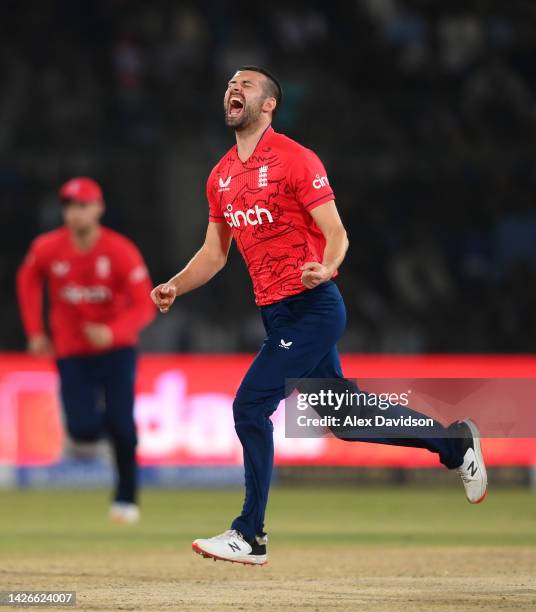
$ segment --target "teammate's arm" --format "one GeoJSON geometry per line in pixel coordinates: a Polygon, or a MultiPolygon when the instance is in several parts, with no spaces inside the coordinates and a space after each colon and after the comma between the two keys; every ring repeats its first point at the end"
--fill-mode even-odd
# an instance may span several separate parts
{"type": "Polygon", "coordinates": [[[310,289],[330,279],[343,261],[347,251],[349,243],[345,229],[339,215],[334,201],[331,200],[309,211],[310,213],[326,239],[326,244],[322,263],[314,262],[307,262],[301,267],[302,275],[301,280],[304,286],[310,289]]]}
{"type": "Polygon", "coordinates": [[[159,285],[152,290],[151,297],[153,301],[162,313],[168,312],[176,297],[193,290],[205,284],[225,266],[232,239],[231,230],[227,223],[209,222],[204,243],[200,249],[183,269],[166,283],[159,285]]]}
{"type": "Polygon", "coordinates": [[[88,341],[95,347],[101,349],[107,348],[113,344],[120,345],[128,340],[134,333],[138,333],[144,327],[151,322],[155,315],[154,306],[148,296],[151,285],[146,265],[140,252],[136,246],[128,241],[121,240],[116,245],[115,257],[120,285],[118,289],[123,292],[127,298],[127,302],[114,319],[106,323],[86,321],[82,326],[82,330],[88,341]]]}
{"type": "Polygon", "coordinates": [[[17,273],[17,294],[22,321],[27,338],[27,348],[30,353],[36,355],[49,355],[52,351],[52,344],[45,331],[43,319],[43,290],[44,278],[39,261],[38,250],[34,241],[17,273]]]}

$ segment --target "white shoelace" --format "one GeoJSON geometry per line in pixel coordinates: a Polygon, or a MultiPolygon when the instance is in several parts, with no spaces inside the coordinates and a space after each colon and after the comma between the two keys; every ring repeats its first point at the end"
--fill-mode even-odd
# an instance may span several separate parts
{"type": "Polygon", "coordinates": [[[239,532],[235,530],[231,529],[209,539],[216,540],[220,540],[227,539],[233,537],[234,537],[240,540],[243,540],[243,538],[239,532]]]}

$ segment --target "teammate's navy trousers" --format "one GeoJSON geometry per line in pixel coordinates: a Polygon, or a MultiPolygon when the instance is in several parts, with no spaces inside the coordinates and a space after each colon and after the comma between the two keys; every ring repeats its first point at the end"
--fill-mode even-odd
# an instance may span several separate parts
{"type": "MultiPolygon", "coordinates": [[[[337,379],[353,393],[356,389],[355,383],[344,380],[336,344],[344,332],[346,321],[345,305],[337,286],[332,280],[313,289],[260,308],[267,335],[260,350],[239,387],[233,406],[235,428],[243,447],[246,494],[241,515],[234,520],[231,527],[239,531],[249,540],[262,533],[273,464],[273,425],[269,418],[285,395],[285,378],[326,378],[337,379]]],[[[414,430],[405,438],[368,438],[360,441],[425,448],[438,454],[442,463],[449,468],[457,467],[462,463],[459,440],[446,437],[415,438],[414,430]]],[[[400,405],[391,405],[387,410],[373,409],[372,414],[381,414],[388,418],[404,416],[425,416],[400,405]]],[[[431,430],[445,436],[446,429],[437,421],[431,430]]],[[[402,435],[404,430],[400,428],[396,432],[402,435]]]]}
{"type": "Polygon", "coordinates": [[[114,500],[135,503],[137,491],[137,469],[135,455],[137,440],[133,413],[134,403],[134,388],[137,356],[136,349],[127,347],[92,356],[62,358],[57,361],[61,385],[61,395],[68,433],[74,440],[87,442],[96,441],[105,435],[109,436],[113,446],[117,470],[117,482],[114,500]]]}

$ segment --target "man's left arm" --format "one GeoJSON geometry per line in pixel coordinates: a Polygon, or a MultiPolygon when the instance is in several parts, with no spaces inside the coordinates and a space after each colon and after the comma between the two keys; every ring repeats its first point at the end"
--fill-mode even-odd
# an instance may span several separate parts
{"type": "Polygon", "coordinates": [[[340,217],[334,201],[331,200],[310,210],[311,215],[324,236],[326,241],[322,263],[314,262],[306,262],[301,268],[302,274],[301,281],[306,288],[311,289],[322,283],[331,279],[333,275],[344,260],[349,244],[346,231],[340,217]]]}
{"type": "Polygon", "coordinates": [[[127,244],[121,251],[121,268],[120,273],[122,280],[122,287],[119,289],[128,295],[128,303],[116,317],[115,319],[107,323],[89,322],[84,325],[84,332],[89,341],[98,348],[105,348],[114,344],[121,344],[123,339],[127,340],[136,335],[149,323],[154,319],[156,312],[154,305],[148,296],[152,287],[146,266],[138,249],[132,244],[127,244]]]}

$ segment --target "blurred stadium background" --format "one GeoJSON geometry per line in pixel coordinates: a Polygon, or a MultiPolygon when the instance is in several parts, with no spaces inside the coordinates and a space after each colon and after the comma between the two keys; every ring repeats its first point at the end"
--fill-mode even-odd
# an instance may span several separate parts
{"type": "MultiPolygon", "coordinates": [[[[61,223],[56,190],[71,175],[90,175],[102,183],[108,207],[105,223],[131,237],[141,248],[155,282],[169,278],[199,247],[207,219],[204,183],[213,165],[234,140],[223,124],[221,100],[228,77],[242,63],[266,65],[282,80],[286,99],[273,127],[315,150],[325,163],[352,245],[338,281],[350,312],[348,330],[340,344],[349,376],[534,376],[536,372],[536,162],[534,145],[536,134],[536,6],[531,1],[451,0],[323,0],[261,3],[221,0],[190,2],[122,0],[4,0],[0,5],[0,320],[0,488],[100,487],[112,478],[106,456],[77,462],[62,460],[65,443],[52,363],[23,356],[24,340],[14,293],[14,275],[32,237],[61,223]]],[[[144,484],[172,488],[241,485],[241,453],[229,413],[232,395],[263,335],[245,267],[234,249],[227,268],[205,287],[184,298],[144,332],[136,409],[144,484]]],[[[435,483],[435,522],[420,524],[421,492],[399,507],[391,492],[363,492],[371,507],[398,507],[408,522],[387,527],[374,523],[365,534],[350,537],[348,543],[444,543],[475,527],[474,518],[459,518],[459,532],[441,531],[450,511],[448,486],[460,485],[422,451],[318,440],[285,440],[280,414],[276,421],[279,483],[344,484],[335,498],[346,504],[356,484],[435,483]]],[[[174,529],[171,516],[153,512],[162,493],[147,493],[148,521],[133,541],[95,525],[92,511],[105,513],[96,498],[3,491],[4,559],[19,550],[34,557],[21,571],[35,572],[41,556],[57,548],[66,558],[76,550],[100,550],[99,535],[118,550],[144,550],[142,543],[151,541],[164,557],[174,529]],[[76,539],[74,526],[57,517],[47,541],[47,524],[29,507],[55,507],[72,508],[90,527],[76,539]],[[63,529],[70,539],[58,544],[63,529]]],[[[528,493],[505,491],[482,523],[483,536],[464,541],[468,545],[529,544],[535,518],[528,493]],[[520,529],[509,532],[503,520],[514,498],[520,529]]],[[[536,447],[533,440],[485,440],[493,464],[492,485],[525,486],[535,481],[536,447]]],[[[301,528],[297,517],[314,503],[305,490],[302,507],[292,498],[294,542],[303,543],[321,529],[325,543],[334,527],[321,520],[320,513],[338,510],[322,501],[315,511],[319,522],[301,528]]],[[[185,493],[175,499],[182,521],[196,521],[209,533],[220,528],[213,515],[196,518],[195,492],[188,503],[185,493]]],[[[274,523],[285,533],[284,504],[275,504],[274,523]]],[[[182,539],[200,536],[181,524],[182,539]]]]}
{"type": "MultiPolygon", "coordinates": [[[[352,352],[533,352],[535,343],[535,293],[526,289],[535,283],[536,241],[534,142],[536,125],[534,56],[536,44],[535,8],[531,2],[392,0],[340,0],[262,4],[222,0],[187,2],[119,0],[57,0],[21,2],[6,0],[0,7],[1,48],[0,183],[2,202],[2,348],[16,351],[24,346],[13,293],[14,271],[32,237],[58,224],[57,185],[72,175],[89,174],[102,182],[109,207],[107,223],[130,235],[141,247],[155,279],[168,278],[197,248],[208,216],[204,192],[208,172],[234,139],[222,121],[222,96],[228,77],[245,59],[272,67],[285,86],[285,101],[274,127],[316,150],[327,166],[353,244],[340,281],[351,315],[341,350],[352,352]]],[[[256,351],[261,331],[241,259],[234,253],[227,273],[185,299],[171,316],[161,318],[145,335],[144,346],[148,351],[256,351]]]]}

